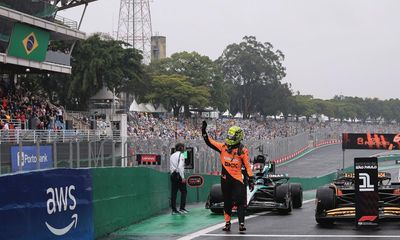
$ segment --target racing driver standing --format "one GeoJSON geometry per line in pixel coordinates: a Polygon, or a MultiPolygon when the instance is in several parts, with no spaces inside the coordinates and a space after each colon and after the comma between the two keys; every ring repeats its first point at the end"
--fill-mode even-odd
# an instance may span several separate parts
{"type": "Polygon", "coordinates": [[[208,136],[206,129],[207,125],[206,121],[203,121],[202,126],[202,135],[207,145],[219,153],[222,166],[221,179],[221,186],[224,204],[224,213],[225,225],[222,231],[230,231],[231,225],[231,220],[232,208],[234,204],[237,206],[237,211],[239,223],[239,231],[245,231],[245,210],[246,188],[244,181],[244,177],[242,173],[242,166],[244,166],[249,178],[248,182],[250,190],[254,190],[254,178],[250,167],[248,149],[244,147],[241,141],[244,136],[243,130],[237,126],[233,126],[229,128],[225,143],[215,141],[215,140],[208,136]]]}

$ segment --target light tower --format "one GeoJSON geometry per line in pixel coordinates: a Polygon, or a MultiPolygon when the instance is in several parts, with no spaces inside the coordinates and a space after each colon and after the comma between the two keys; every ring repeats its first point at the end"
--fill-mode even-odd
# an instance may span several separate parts
{"type": "Polygon", "coordinates": [[[118,22],[117,39],[125,42],[129,44],[133,47],[142,51],[144,59],[144,63],[149,63],[151,56],[151,43],[152,29],[150,9],[150,5],[149,0],[121,0],[120,3],[119,21],[118,22]]]}

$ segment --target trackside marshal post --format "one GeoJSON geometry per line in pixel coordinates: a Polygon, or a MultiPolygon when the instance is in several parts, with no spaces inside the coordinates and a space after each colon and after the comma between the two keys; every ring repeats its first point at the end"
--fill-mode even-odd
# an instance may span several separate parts
{"type": "Polygon", "coordinates": [[[356,214],[355,222],[356,224],[356,228],[367,227],[377,227],[379,220],[379,208],[378,203],[379,199],[378,190],[378,161],[376,157],[370,158],[354,158],[355,180],[356,214]]]}

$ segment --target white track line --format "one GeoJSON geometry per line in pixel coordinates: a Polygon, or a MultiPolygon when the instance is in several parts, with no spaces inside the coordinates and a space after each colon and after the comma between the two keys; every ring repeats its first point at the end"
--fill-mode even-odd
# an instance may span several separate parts
{"type": "MultiPolygon", "coordinates": [[[[197,232],[191,234],[180,238],[177,240],[190,240],[197,237],[204,235],[208,234],[207,233],[221,228],[222,229],[225,225],[225,223],[222,223],[215,225],[201,230],[197,232]]],[[[261,214],[247,216],[245,220],[250,219],[258,216],[263,213],[259,213],[261,214]]],[[[231,221],[232,224],[238,222],[238,219],[236,219],[231,221]]]]}
{"type": "MultiPolygon", "coordinates": [[[[196,238],[200,236],[210,236],[207,233],[224,227],[225,223],[223,222],[224,223],[217,224],[215,225],[201,230],[190,234],[185,236],[178,239],[176,240],[190,240],[196,238]]],[[[266,212],[262,212],[252,215],[248,216],[245,218],[246,220],[257,217],[265,213],[266,212]]],[[[304,201],[303,200],[303,204],[305,204],[313,201],[316,199],[312,199],[304,201]]],[[[238,219],[234,219],[236,220],[232,220],[231,223],[237,223],[238,221],[238,219]]],[[[235,236],[231,234],[230,234],[226,236],[235,236]]],[[[247,233],[246,236],[248,236],[247,233]]]]}
{"type": "Polygon", "coordinates": [[[400,235],[285,235],[265,234],[266,235],[260,234],[205,234],[201,236],[212,237],[252,237],[265,238],[269,237],[280,238],[302,238],[300,239],[307,238],[357,238],[374,238],[372,239],[381,238],[395,238],[399,239],[400,235]]]}
{"type": "Polygon", "coordinates": [[[315,201],[315,197],[314,199],[310,199],[302,202],[304,203],[302,204],[307,204],[307,203],[315,201]]]}

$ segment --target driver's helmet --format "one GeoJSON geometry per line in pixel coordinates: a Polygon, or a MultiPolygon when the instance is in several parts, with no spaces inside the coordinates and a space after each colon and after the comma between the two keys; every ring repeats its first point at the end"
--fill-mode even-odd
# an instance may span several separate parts
{"type": "Polygon", "coordinates": [[[251,170],[261,172],[264,170],[264,164],[262,163],[256,163],[253,165],[253,169],[251,170]]]}
{"type": "Polygon", "coordinates": [[[236,126],[233,126],[229,128],[228,132],[227,137],[225,140],[226,144],[229,146],[233,146],[239,144],[240,142],[244,137],[244,133],[242,129],[240,127],[236,126]]]}

